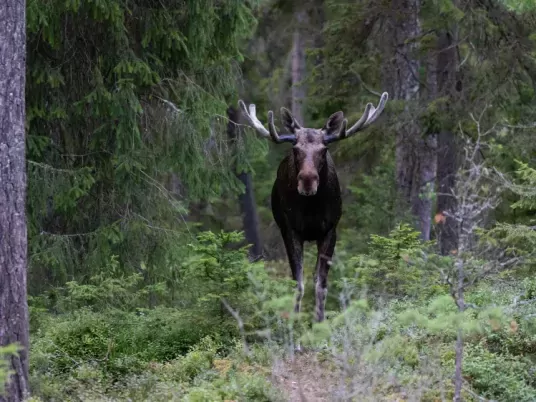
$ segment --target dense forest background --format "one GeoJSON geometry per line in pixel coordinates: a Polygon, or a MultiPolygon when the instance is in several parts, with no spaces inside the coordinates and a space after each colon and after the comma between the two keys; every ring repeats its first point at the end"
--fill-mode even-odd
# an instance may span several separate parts
{"type": "Polygon", "coordinates": [[[536,91],[536,5],[530,0],[302,0],[159,0],[27,0],[27,73],[26,82],[28,269],[30,324],[30,386],[33,400],[150,400],[154,401],[277,400],[465,400],[536,401],[536,282],[534,275],[536,184],[536,91]],[[331,114],[341,109],[351,124],[359,119],[367,102],[377,103],[384,90],[390,96],[381,118],[364,132],[330,146],[341,183],[344,213],[330,275],[326,322],[312,323],[314,246],[306,246],[306,293],[300,317],[292,314],[294,288],[281,238],[270,211],[270,194],[279,162],[291,147],[260,139],[239,114],[238,99],[255,104],[263,124],[268,111],[287,106],[304,126],[321,128],[331,114]],[[293,347],[299,339],[306,351],[296,356],[293,347]]]}

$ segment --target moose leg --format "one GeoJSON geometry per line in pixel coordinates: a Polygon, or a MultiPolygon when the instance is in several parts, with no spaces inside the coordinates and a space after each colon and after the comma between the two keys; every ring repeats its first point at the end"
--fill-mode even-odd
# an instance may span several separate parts
{"type": "Polygon", "coordinates": [[[293,278],[297,283],[297,292],[294,310],[297,314],[300,312],[302,298],[303,298],[304,289],[303,280],[303,241],[294,233],[290,232],[282,233],[287,254],[293,278]]]}
{"type": "Polygon", "coordinates": [[[317,241],[318,254],[317,259],[315,278],[316,308],[316,321],[320,322],[324,320],[324,312],[327,293],[327,279],[332,257],[334,252],[336,241],[336,235],[335,228],[327,233],[325,237],[321,240],[317,241]]]}

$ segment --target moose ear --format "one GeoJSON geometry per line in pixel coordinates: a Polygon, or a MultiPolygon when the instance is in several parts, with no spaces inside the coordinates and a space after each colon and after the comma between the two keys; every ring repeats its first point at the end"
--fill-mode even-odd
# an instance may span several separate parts
{"type": "Polygon", "coordinates": [[[344,116],[342,111],[338,111],[330,116],[322,130],[324,130],[326,135],[330,135],[337,134],[340,129],[342,123],[344,119],[344,116]]]}
{"type": "Polygon", "coordinates": [[[288,131],[294,134],[296,130],[301,128],[300,124],[297,121],[289,110],[283,107],[281,109],[281,119],[283,124],[288,131]]]}

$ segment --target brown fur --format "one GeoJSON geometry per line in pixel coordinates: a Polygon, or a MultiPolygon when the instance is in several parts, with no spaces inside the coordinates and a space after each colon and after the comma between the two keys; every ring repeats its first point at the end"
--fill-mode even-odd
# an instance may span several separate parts
{"type": "Polygon", "coordinates": [[[280,230],[285,246],[293,278],[297,283],[297,296],[294,311],[300,311],[304,288],[303,283],[303,246],[305,241],[315,241],[317,245],[317,259],[315,272],[316,320],[323,321],[327,288],[327,278],[336,242],[336,229],[342,214],[342,203],[339,182],[334,163],[327,148],[329,143],[343,139],[363,129],[373,122],[383,110],[388,94],[383,93],[377,110],[368,103],[361,119],[347,131],[347,122],[341,111],[331,115],[322,129],[303,128],[286,108],[281,108],[282,123],[290,134],[279,135],[275,127],[272,111],[268,112],[268,131],[256,117],[255,105],[250,105],[249,112],[244,103],[239,101],[245,117],[248,121],[260,134],[276,143],[291,142],[293,146],[290,152],[280,163],[272,190],[271,203],[273,216],[280,230]]]}
{"type": "Polygon", "coordinates": [[[336,228],[342,213],[342,204],[339,183],[333,160],[322,140],[323,136],[322,130],[300,129],[296,132],[296,144],[280,164],[272,191],[271,199],[273,216],[281,232],[285,245],[293,279],[297,281],[298,293],[294,311],[299,312],[303,295],[303,241],[313,241],[317,243],[318,255],[315,273],[316,311],[316,321],[324,320],[324,308],[327,289],[327,278],[336,240],[336,228]],[[310,195],[300,194],[300,190],[306,190],[310,195]]]}

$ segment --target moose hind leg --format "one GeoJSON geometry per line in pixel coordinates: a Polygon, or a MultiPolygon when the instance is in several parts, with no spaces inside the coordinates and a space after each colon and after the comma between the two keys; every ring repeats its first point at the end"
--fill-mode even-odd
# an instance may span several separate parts
{"type": "Polygon", "coordinates": [[[336,233],[334,229],[333,231],[328,232],[325,237],[317,242],[318,253],[315,276],[316,310],[316,321],[321,323],[324,319],[324,314],[327,291],[327,282],[328,274],[336,242],[336,233]]]}
{"type": "Polygon", "coordinates": [[[293,278],[297,283],[297,290],[294,311],[299,314],[301,307],[301,303],[304,291],[303,276],[303,241],[295,233],[283,233],[284,242],[293,278]]]}

